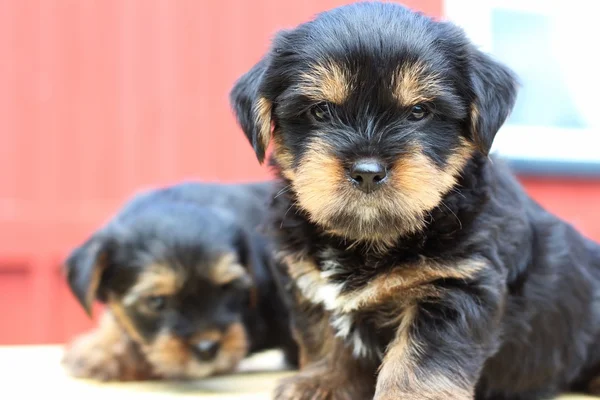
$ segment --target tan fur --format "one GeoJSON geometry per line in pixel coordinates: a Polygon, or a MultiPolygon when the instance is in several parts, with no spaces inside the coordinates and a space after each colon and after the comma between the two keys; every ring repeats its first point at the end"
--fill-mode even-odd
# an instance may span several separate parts
{"type": "Polygon", "coordinates": [[[465,166],[473,151],[472,145],[465,139],[461,139],[462,143],[449,158],[445,169],[440,169],[425,155],[420,147],[415,144],[412,150],[395,164],[390,172],[389,185],[393,191],[398,193],[396,206],[406,218],[412,219],[411,230],[416,231],[423,228],[422,214],[439,205],[443,197],[456,183],[461,171],[465,166]]]}
{"type": "Polygon", "coordinates": [[[116,321],[123,330],[128,334],[130,338],[139,343],[143,343],[144,339],[128,316],[122,303],[113,296],[110,296],[108,303],[110,309],[116,321]]]}
{"type": "Polygon", "coordinates": [[[219,330],[213,329],[211,330],[207,330],[194,335],[190,341],[192,343],[198,343],[202,341],[208,340],[209,341],[221,341],[223,337],[223,335],[219,330]]]}
{"type": "Polygon", "coordinates": [[[301,74],[300,79],[300,89],[303,94],[315,101],[327,101],[336,104],[342,104],[348,97],[353,88],[353,80],[351,74],[344,66],[332,61],[329,61],[313,65],[310,72],[301,74]]]}
{"type": "Polygon", "coordinates": [[[434,374],[419,369],[418,362],[423,353],[422,346],[411,333],[411,327],[417,315],[417,307],[413,305],[404,309],[401,316],[401,321],[394,340],[389,346],[379,371],[376,388],[375,400],[409,399],[414,400],[444,400],[448,399],[467,400],[473,399],[474,394],[473,390],[467,390],[447,377],[434,374]]]}
{"type": "Polygon", "coordinates": [[[292,181],[296,178],[295,173],[293,169],[293,156],[289,150],[283,145],[282,140],[275,131],[273,139],[273,157],[276,162],[281,169],[283,176],[292,181]]]}
{"type": "Polygon", "coordinates": [[[272,105],[270,101],[262,97],[257,100],[255,107],[255,113],[257,117],[258,133],[258,143],[263,149],[267,149],[269,143],[271,138],[271,117],[272,105]]]}
{"type": "Polygon", "coordinates": [[[470,104],[470,110],[471,128],[474,140],[478,149],[483,153],[487,153],[486,145],[482,143],[481,136],[478,127],[479,121],[481,117],[479,109],[475,103],[470,104]]]}
{"type": "Polygon", "coordinates": [[[331,155],[332,151],[327,143],[318,138],[314,138],[308,145],[304,156],[296,170],[295,179],[291,184],[297,194],[300,206],[309,212],[309,216],[312,221],[326,226],[329,216],[335,212],[340,207],[339,194],[343,189],[339,187],[343,183],[344,173],[343,167],[339,161],[331,155]]]}
{"type": "Polygon", "coordinates": [[[391,245],[401,235],[417,231],[424,228],[424,214],[440,204],[444,195],[455,185],[460,174],[474,150],[470,142],[463,138],[461,144],[448,159],[446,168],[441,169],[425,155],[420,147],[415,144],[410,152],[399,160],[389,172],[389,181],[376,192],[367,195],[353,188],[347,179],[345,171],[340,161],[336,159],[330,146],[317,136],[311,140],[303,157],[293,174],[289,174],[300,207],[307,211],[311,221],[322,226],[331,233],[347,237],[347,232],[340,232],[327,225],[331,217],[342,210],[357,217],[356,226],[381,218],[383,214],[393,216],[403,221],[402,226],[373,232],[369,231],[357,237],[348,237],[348,239],[364,241],[381,245],[385,247],[391,245]]]}
{"type": "Polygon", "coordinates": [[[443,82],[440,73],[427,71],[425,64],[421,62],[410,64],[403,64],[397,72],[392,78],[392,92],[394,97],[400,105],[406,107],[418,104],[432,101],[443,92],[443,82]]]}
{"type": "Polygon", "coordinates": [[[138,277],[136,282],[123,299],[123,305],[130,306],[134,304],[141,298],[151,296],[169,296],[175,294],[182,286],[184,278],[179,272],[172,267],[161,264],[154,264],[146,267],[138,277]]]}
{"type": "Polygon", "coordinates": [[[224,285],[239,279],[251,279],[243,266],[238,263],[237,258],[234,254],[225,254],[212,265],[210,272],[210,279],[217,285],[224,285]]]}
{"type": "MultiPolygon", "coordinates": [[[[396,302],[400,305],[406,302],[413,302],[418,299],[428,296],[436,297],[440,294],[436,288],[429,284],[440,279],[469,279],[485,268],[485,262],[473,258],[450,264],[424,259],[413,264],[400,265],[392,269],[387,274],[377,276],[363,287],[339,295],[328,303],[331,311],[344,314],[363,309],[375,308],[390,301],[396,302]]],[[[304,289],[303,294],[313,301],[318,297],[318,291],[327,285],[332,285],[313,261],[303,259],[295,255],[286,255],[281,257],[288,270],[290,276],[300,288],[304,289]]]]}
{"type": "Polygon", "coordinates": [[[233,323],[224,333],[214,330],[208,331],[198,334],[189,343],[166,332],[161,333],[154,342],[142,346],[142,350],[149,361],[160,375],[169,378],[179,378],[192,377],[199,378],[211,375],[232,372],[247,354],[249,346],[245,329],[241,323],[233,323]],[[203,362],[197,361],[189,346],[204,339],[218,340],[221,346],[217,357],[211,362],[203,362]]]}
{"type": "Polygon", "coordinates": [[[215,363],[216,373],[226,373],[231,372],[236,368],[239,363],[247,354],[249,350],[249,342],[246,331],[242,323],[234,323],[225,332],[221,339],[221,356],[216,359],[215,363]]]}
{"type": "MultiPolygon", "coordinates": [[[[369,366],[363,364],[354,359],[350,350],[338,339],[333,336],[326,313],[321,313],[310,326],[304,326],[296,331],[300,348],[301,361],[301,369],[299,373],[280,382],[274,393],[274,398],[280,400],[352,400],[367,399],[372,397],[375,383],[375,371],[369,366]]],[[[301,300],[302,304],[307,300],[301,300]]]]}
{"type": "Polygon", "coordinates": [[[467,260],[457,264],[447,265],[427,260],[408,266],[401,266],[383,275],[379,275],[367,284],[365,288],[340,296],[339,301],[341,305],[340,311],[345,313],[366,308],[375,307],[385,302],[399,297],[405,299],[415,300],[423,295],[435,295],[435,288],[428,286],[433,282],[440,279],[469,279],[485,268],[485,263],[477,260],[467,260]]]}
{"type": "Polygon", "coordinates": [[[131,340],[129,335],[119,326],[110,311],[106,311],[101,318],[99,325],[95,330],[80,336],[67,346],[62,361],[63,366],[70,375],[79,378],[106,381],[127,381],[152,379],[157,378],[150,366],[131,340]]]}
{"type": "Polygon", "coordinates": [[[101,253],[98,257],[94,266],[90,283],[88,290],[85,295],[85,309],[90,313],[93,304],[96,298],[101,280],[103,274],[107,264],[107,257],[105,253],[101,253]]]}

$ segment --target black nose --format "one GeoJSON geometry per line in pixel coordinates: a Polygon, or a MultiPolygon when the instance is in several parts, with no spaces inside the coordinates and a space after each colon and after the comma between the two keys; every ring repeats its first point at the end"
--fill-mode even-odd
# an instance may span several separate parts
{"type": "Polygon", "coordinates": [[[387,176],[386,167],[380,162],[373,159],[364,159],[358,161],[353,164],[350,170],[350,177],[360,190],[366,193],[372,192],[379,188],[387,176]]]}
{"type": "Polygon", "coordinates": [[[200,360],[205,361],[209,361],[213,360],[216,356],[220,347],[219,342],[215,341],[208,340],[204,340],[199,342],[193,346],[193,350],[196,355],[200,360]]]}

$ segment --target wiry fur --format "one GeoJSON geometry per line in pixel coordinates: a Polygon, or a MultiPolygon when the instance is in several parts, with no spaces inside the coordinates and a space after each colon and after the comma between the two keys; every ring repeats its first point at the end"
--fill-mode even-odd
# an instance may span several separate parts
{"type": "Polygon", "coordinates": [[[262,163],[266,146],[255,137],[270,138],[274,147],[271,163],[280,178],[281,193],[272,200],[272,230],[286,267],[281,276],[289,289],[295,334],[300,344],[301,372],[282,383],[275,393],[278,399],[427,399],[526,400],[547,399],[564,390],[595,392],[594,378],[600,375],[600,247],[543,208],[529,197],[501,160],[488,155],[495,135],[513,108],[518,85],[511,71],[471,45],[461,30],[449,23],[434,21],[398,5],[369,2],[340,7],[322,14],[295,29],[280,33],[266,57],[236,83],[231,98],[241,125],[262,163]],[[357,190],[347,170],[360,157],[375,157],[387,167],[388,175],[378,191],[367,193],[357,190]],[[260,100],[271,108],[270,116],[254,113],[249,106],[260,100]],[[422,119],[411,118],[414,105],[424,106],[429,113],[422,119]],[[323,73],[321,66],[330,66],[332,73],[323,73]],[[345,361],[338,364],[329,354],[345,361]],[[322,379],[335,373],[336,379],[322,379]]]}

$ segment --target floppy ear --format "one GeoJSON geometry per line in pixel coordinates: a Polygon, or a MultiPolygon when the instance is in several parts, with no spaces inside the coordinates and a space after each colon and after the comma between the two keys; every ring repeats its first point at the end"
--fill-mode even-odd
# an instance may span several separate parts
{"type": "Polygon", "coordinates": [[[68,284],[71,290],[88,315],[92,316],[92,307],[94,300],[100,297],[100,290],[102,279],[108,269],[110,262],[109,258],[110,254],[110,242],[101,238],[93,237],[81,246],[72,251],[65,263],[68,284]]]}
{"type": "Polygon", "coordinates": [[[268,146],[271,135],[271,115],[272,105],[270,101],[259,94],[259,89],[269,62],[269,56],[266,56],[255,65],[236,82],[230,94],[230,101],[239,124],[253,147],[260,164],[264,163],[265,153],[268,146]]]}
{"type": "Polygon", "coordinates": [[[495,136],[513,109],[516,99],[518,82],[514,74],[510,69],[478,50],[473,49],[469,58],[471,73],[471,85],[474,96],[471,106],[471,122],[470,129],[472,138],[479,149],[485,156],[489,153],[495,136]]]}

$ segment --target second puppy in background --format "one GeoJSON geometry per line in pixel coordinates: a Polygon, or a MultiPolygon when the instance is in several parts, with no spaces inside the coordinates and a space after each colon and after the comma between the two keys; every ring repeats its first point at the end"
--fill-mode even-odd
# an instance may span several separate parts
{"type": "Polygon", "coordinates": [[[175,186],[137,195],[104,227],[71,253],[65,265],[71,290],[89,314],[96,298],[108,306],[97,329],[76,339],[67,349],[63,362],[69,373],[77,377],[104,380],[133,380],[199,378],[233,371],[247,354],[270,348],[282,348],[289,364],[296,365],[297,349],[289,331],[287,310],[278,299],[279,294],[271,273],[272,256],[268,243],[257,230],[264,216],[267,199],[272,187],[270,183],[232,185],[200,183],[186,183],[175,186]]]}

